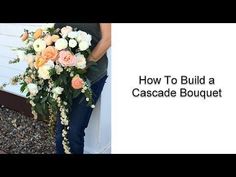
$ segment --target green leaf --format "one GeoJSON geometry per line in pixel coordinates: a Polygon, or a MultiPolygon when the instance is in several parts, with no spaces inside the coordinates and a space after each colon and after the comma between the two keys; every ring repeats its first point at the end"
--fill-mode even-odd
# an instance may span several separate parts
{"type": "Polygon", "coordinates": [[[27,84],[26,82],[23,82],[21,87],[20,90],[22,93],[25,91],[27,84]]]}
{"type": "Polygon", "coordinates": [[[41,115],[44,115],[43,110],[41,106],[42,105],[36,104],[35,109],[35,111],[41,115]]]}
{"type": "Polygon", "coordinates": [[[39,102],[44,103],[47,101],[48,97],[48,95],[45,97],[39,102]]]}
{"type": "Polygon", "coordinates": [[[81,92],[80,90],[73,90],[73,96],[71,97],[75,98],[78,97],[81,92]]]}

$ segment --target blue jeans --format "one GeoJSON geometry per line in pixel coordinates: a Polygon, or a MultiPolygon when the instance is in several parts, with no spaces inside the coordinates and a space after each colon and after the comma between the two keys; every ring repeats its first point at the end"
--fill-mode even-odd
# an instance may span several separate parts
{"type": "MultiPolygon", "coordinates": [[[[89,120],[91,116],[92,112],[93,109],[89,106],[87,106],[87,102],[84,98],[82,102],[81,103],[81,98],[85,96],[82,93],[81,95],[74,99],[73,101],[72,108],[70,114],[69,127],[68,136],[69,144],[71,149],[71,153],[74,154],[83,154],[84,150],[84,144],[85,128],[87,128],[89,120]]],[[[56,153],[59,154],[64,154],[64,151],[62,143],[63,138],[62,137],[62,129],[63,127],[60,122],[60,118],[61,117],[57,116],[56,129],[56,153]]],[[[107,76],[104,76],[104,77],[92,85],[91,88],[93,92],[93,97],[94,103],[95,105],[97,101],[100,96],[107,78],[107,76]]]]}

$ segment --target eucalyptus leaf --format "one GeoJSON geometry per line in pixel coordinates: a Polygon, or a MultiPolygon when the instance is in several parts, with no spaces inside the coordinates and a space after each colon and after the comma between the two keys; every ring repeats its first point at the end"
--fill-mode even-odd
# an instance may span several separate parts
{"type": "Polygon", "coordinates": [[[81,92],[80,90],[74,90],[73,92],[73,96],[71,97],[75,98],[78,97],[81,92]]]}

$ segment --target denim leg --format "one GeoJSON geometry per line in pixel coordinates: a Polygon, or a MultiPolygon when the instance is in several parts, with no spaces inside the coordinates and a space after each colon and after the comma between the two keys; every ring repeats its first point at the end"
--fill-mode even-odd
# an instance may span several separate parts
{"type": "MultiPolygon", "coordinates": [[[[87,102],[84,98],[82,102],[80,102],[82,94],[81,96],[80,96],[73,100],[72,109],[70,113],[69,128],[68,137],[71,149],[72,154],[83,154],[84,148],[84,143],[85,129],[87,128],[92,112],[93,109],[91,107],[87,106],[87,102]]],[[[92,85],[91,88],[93,92],[93,97],[94,103],[96,103],[101,94],[102,91],[107,78],[105,75],[102,79],[92,85]]],[[[58,154],[63,154],[64,150],[62,144],[62,125],[60,125],[60,121],[58,119],[57,123],[56,140],[56,150],[58,154]]]]}

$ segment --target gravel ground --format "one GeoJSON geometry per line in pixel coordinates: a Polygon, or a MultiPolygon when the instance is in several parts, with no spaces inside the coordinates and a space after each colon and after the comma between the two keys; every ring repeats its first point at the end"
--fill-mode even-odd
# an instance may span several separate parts
{"type": "Polygon", "coordinates": [[[55,146],[54,137],[51,137],[48,132],[48,128],[46,122],[38,121],[20,114],[20,113],[13,111],[3,107],[0,107],[0,150],[9,154],[55,154],[55,146]]]}

